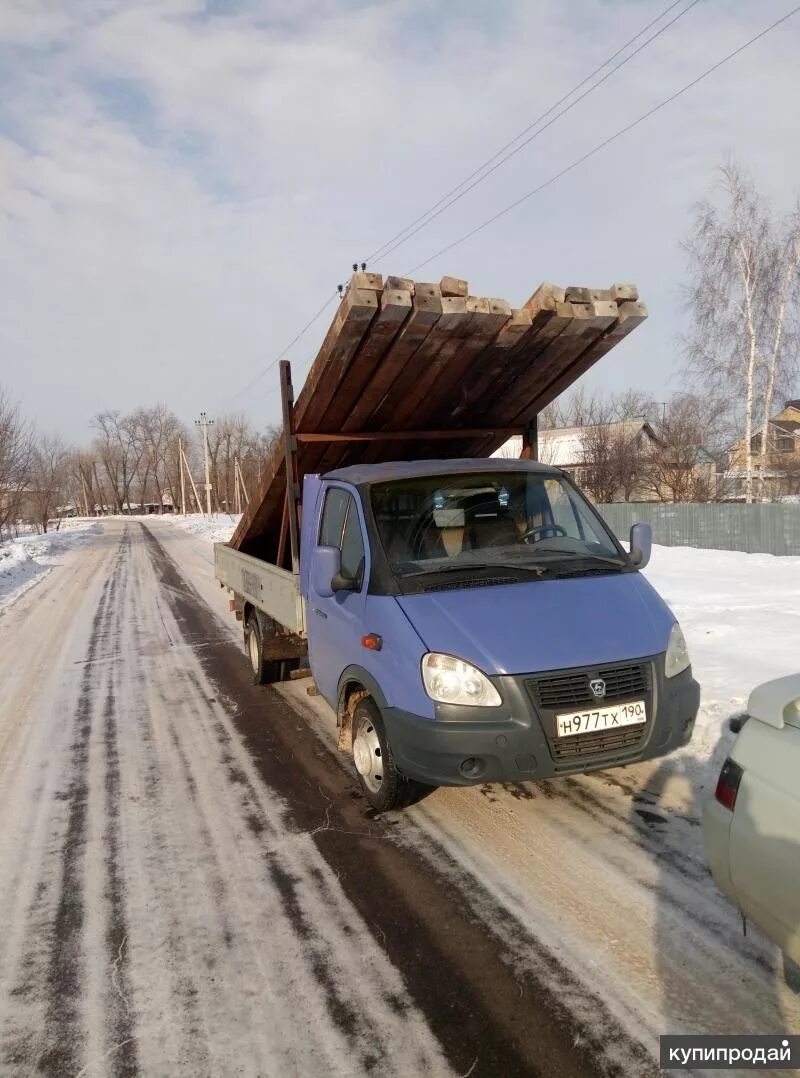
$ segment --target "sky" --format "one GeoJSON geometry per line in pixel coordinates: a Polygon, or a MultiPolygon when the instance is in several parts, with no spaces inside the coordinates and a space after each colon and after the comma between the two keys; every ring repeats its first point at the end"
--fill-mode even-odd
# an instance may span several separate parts
{"type": "MultiPolygon", "coordinates": [[[[163,402],[189,423],[197,414],[243,411],[261,428],[279,418],[276,370],[258,376],[359,262],[434,203],[664,10],[669,0],[574,0],[569,4],[508,0],[431,4],[429,0],[294,0],[290,4],[261,0],[4,0],[0,7],[0,385],[41,428],[78,443],[88,441],[93,413],[163,402]]],[[[651,318],[586,377],[594,388],[648,390],[660,401],[680,387],[685,261],[681,248],[696,200],[715,194],[715,170],[729,156],[740,162],[779,209],[788,211],[800,188],[800,114],[796,106],[800,13],[676,101],[477,235],[429,262],[431,256],[652,107],[793,6],[793,0],[700,0],[663,34],[452,208],[371,269],[396,274],[436,281],[445,274],[469,279],[471,292],[523,303],[542,280],[604,288],[614,281],[636,281],[651,318]]],[[[301,383],[333,314],[333,303],[289,353],[296,387],[301,383]]]]}

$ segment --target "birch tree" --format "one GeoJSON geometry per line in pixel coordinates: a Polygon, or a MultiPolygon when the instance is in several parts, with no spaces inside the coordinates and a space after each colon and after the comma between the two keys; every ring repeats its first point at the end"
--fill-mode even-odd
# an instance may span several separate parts
{"type": "Polygon", "coordinates": [[[796,364],[798,340],[797,307],[798,277],[800,266],[800,204],[787,220],[778,239],[776,250],[778,289],[775,299],[773,324],[768,327],[768,351],[764,358],[766,372],[760,445],[760,473],[762,480],[762,499],[766,499],[766,489],[764,479],[768,462],[769,434],[769,421],[771,417],[776,387],[782,374],[790,377],[796,364]]]}
{"type": "MultiPolygon", "coordinates": [[[[731,413],[744,424],[745,502],[754,501],[754,437],[757,427],[766,432],[775,389],[785,375],[789,360],[788,316],[797,277],[798,251],[796,219],[789,225],[776,221],[770,208],[751,181],[735,164],[728,164],[721,171],[722,206],[704,200],[695,209],[691,236],[683,245],[688,258],[691,278],[685,294],[692,326],[684,342],[692,375],[706,394],[724,394],[731,413]]],[[[761,470],[763,475],[767,439],[762,437],[761,470]]]]}

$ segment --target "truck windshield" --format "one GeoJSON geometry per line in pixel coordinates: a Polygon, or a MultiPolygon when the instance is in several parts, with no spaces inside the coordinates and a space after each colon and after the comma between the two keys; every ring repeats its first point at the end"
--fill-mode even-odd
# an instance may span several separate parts
{"type": "Polygon", "coordinates": [[[599,564],[611,573],[629,565],[614,540],[582,497],[563,477],[522,470],[516,471],[462,473],[417,477],[375,484],[370,487],[371,506],[385,554],[395,576],[443,572],[458,568],[516,568],[547,573],[569,561],[571,575],[582,570],[596,571],[599,564]]]}

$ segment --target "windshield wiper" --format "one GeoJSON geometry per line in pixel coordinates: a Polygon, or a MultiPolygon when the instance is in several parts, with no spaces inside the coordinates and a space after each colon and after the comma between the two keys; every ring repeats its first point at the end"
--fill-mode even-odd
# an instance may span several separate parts
{"type": "Polygon", "coordinates": [[[545,571],[549,571],[549,567],[543,565],[515,564],[496,562],[470,562],[462,564],[428,568],[405,573],[401,573],[404,578],[415,577],[422,575],[441,574],[457,572],[468,572],[478,570],[495,570],[520,571],[539,574],[545,571]]]}
{"type": "Polygon", "coordinates": [[[608,564],[620,568],[626,567],[627,562],[620,558],[613,558],[591,552],[587,552],[556,550],[540,550],[537,555],[551,555],[554,560],[570,559],[577,560],[589,560],[608,564]]]}

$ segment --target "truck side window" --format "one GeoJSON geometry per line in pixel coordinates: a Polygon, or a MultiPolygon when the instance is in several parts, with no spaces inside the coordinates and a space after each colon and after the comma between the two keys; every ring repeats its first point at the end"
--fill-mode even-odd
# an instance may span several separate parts
{"type": "Polygon", "coordinates": [[[343,574],[357,580],[360,591],[363,580],[365,561],[365,551],[359,518],[354,499],[348,495],[348,509],[341,546],[341,565],[343,574]]]}
{"type": "Polygon", "coordinates": [[[355,501],[351,494],[342,488],[332,487],[326,493],[320,526],[319,541],[320,545],[338,547],[341,552],[341,567],[344,574],[357,580],[360,589],[363,580],[365,561],[365,551],[361,528],[355,501]]]}
{"type": "Polygon", "coordinates": [[[332,487],[326,493],[319,534],[319,544],[323,546],[330,546],[341,548],[343,532],[348,505],[351,500],[350,494],[342,488],[332,487]]]}

